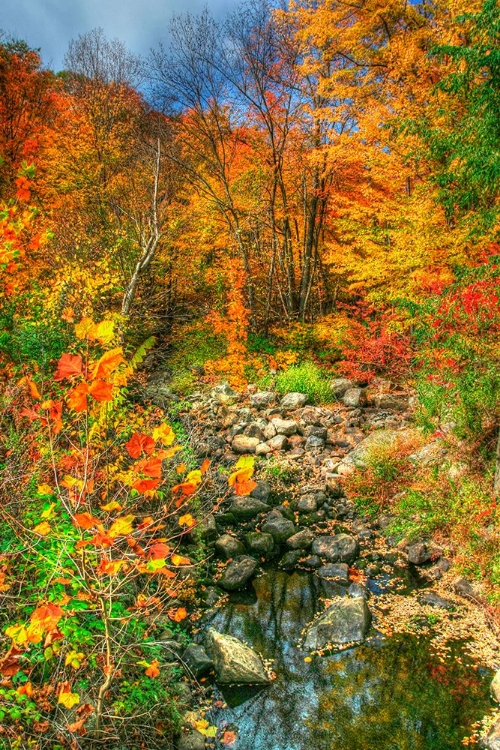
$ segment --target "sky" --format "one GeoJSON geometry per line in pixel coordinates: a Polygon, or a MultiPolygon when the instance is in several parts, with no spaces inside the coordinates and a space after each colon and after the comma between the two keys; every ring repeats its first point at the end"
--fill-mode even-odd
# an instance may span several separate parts
{"type": "Polygon", "coordinates": [[[56,71],[63,68],[63,58],[70,40],[97,27],[102,27],[107,37],[120,39],[133,53],[145,55],[161,41],[166,41],[169,21],[174,13],[199,12],[207,5],[218,16],[236,5],[239,0],[2,0],[2,11],[0,17],[0,28],[10,36],[23,39],[33,48],[40,48],[44,64],[56,71]]]}

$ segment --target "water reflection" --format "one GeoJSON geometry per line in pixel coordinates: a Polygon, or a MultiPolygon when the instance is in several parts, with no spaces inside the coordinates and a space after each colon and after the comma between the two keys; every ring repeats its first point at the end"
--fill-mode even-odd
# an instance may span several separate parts
{"type": "Polygon", "coordinates": [[[254,581],[256,598],[236,597],[210,617],[210,624],[219,630],[240,638],[253,646],[267,659],[273,659],[277,678],[269,687],[257,690],[248,688],[227,689],[221,694],[229,707],[215,711],[210,719],[219,726],[236,725],[239,730],[234,750],[458,750],[472,722],[480,718],[490,707],[486,679],[452,658],[446,666],[430,653],[425,640],[407,636],[396,636],[387,640],[372,635],[367,644],[329,657],[316,658],[310,663],[304,662],[305,653],[296,648],[302,630],[319,608],[318,598],[324,594],[319,579],[315,575],[271,571],[254,581]]]}

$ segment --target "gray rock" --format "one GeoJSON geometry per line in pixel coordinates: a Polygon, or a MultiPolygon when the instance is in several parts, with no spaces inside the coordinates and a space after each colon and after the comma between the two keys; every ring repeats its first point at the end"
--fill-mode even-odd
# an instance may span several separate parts
{"type": "Polygon", "coordinates": [[[432,560],[437,560],[442,554],[442,550],[432,543],[424,542],[418,542],[408,546],[407,553],[409,562],[417,566],[422,565],[432,560]]]}
{"type": "Polygon", "coordinates": [[[311,513],[316,512],[318,505],[317,499],[315,495],[311,494],[308,494],[303,496],[298,500],[297,504],[297,508],[299,512],[304,513],[311,513]]]}
{"type": "Polygon", "coordinates": [[[266,533],[250,532],[245,535],[245,542],[250,552],[251,552],[260,556],[268,557],[273,552],[274,546],[274,541],[272,536],[266,533]]]}
{"type": "Polygon", "coordinates": [[[344,378],[336,378],[331,381],[330,387],[335,398],[339,399],[349,390],[355,387],[355,383],[351,380],[344,378]]]}
{"type": "Polygon", "coordinates": [[[320,650],[331,644],[336,648],[356,643],[362,643],[370,626],[371,620],[371,614],[363,598],[344,598],[335,602],[308,628],[304,644],[304,650],[320,650]]]}
{"type": "Polygon", "coordinates": [[[251,648],[240,640],[231,636],[220,633],[213,628],[210,628],[205,639],[207,649],[214,662],[217,681],[222,684],[267,684],[271,681],[265,671],[263,663],[259,655],[251,648]]]}
{"type": "Polygon", "coordinates": [[[496,720],[490,728],[485,736],[482,737],[480,744],[480,746],[486,750],[500,750],[500,717],[496,719],[496,720]]]}
{"type": "Polygon", "coordinates": [[[273,422],[271,420],[263,429],[263,434],[266,440],[266,441],[271,439],[276,436],[277,432],[273,422]]]}
{"type": "Polygon", "coordinates": [[[420,597],[420,602],[423,604],[434,607],[449,610],[453,609],[455,605],[452,601],[445,599],[436,593],[432,591],[428,591],[423,593],[420,597]]]}
{"type": "Polygon", "coordinates": [[[272,452],[272,450],[270,446],[265,442],[261,442],[256,446],[255,453],[258,456],[262,456],[272,452]]]}
{"type": "Polygon", "coordinates": [[[253,422],[248,425],[244,430],[244,435],[250,437],[258,438],[259,442],[264,442],[265,439],[260,426],[253,422]]]}
{"type": "Polygon", "coordinates": [[[364,390],[360,388],[350,388],[343,394],[342,400],[345,406],[354,408],[358,407],[366,402],[366,396],[364,390]]]}
{"type": "Polygon", "coordinates": [[[348,565],[344,563],[338,563],[334,564],[327,564],[320,567],[317,572],[320,578],[325,579],[339,579],[347,582],[349,579],[349,572],[348,565]]]}
{"type": "Polygon", "coordinates": [[[255,498],[265,503],[268,501],[271,494],[271,487],[269,483],[264,481],[260,481],[257,485],[250,493],[250,497],[255,498]]]}
{"type": "Polygon", "coordinates": [[[257,445],[258,445],[262,442],[260,438],[254,437],[250,437],[243,434],[238,434],[233,438],[232,443],[232,450],[237,453],[242,454],[251,453],[255,453],[257,445]]]}
{"type": "Polygon", "coordinates": [[[477,593],[472,583],[465,578],[461,577],[454,580],[452,585],[455,592],[459,595],[467,599],[477,599],[478,597],[477,593]]]}
{"type": "Polygon", "coordinates": [[[275,428],[278,435],[284,435],[289,437],[297,433],[298,427],[297,423],[293,420],[275,419],[272,422],[275,428]]]}
{"type": "Polygon", "coordinates": [[[328,436],[328,432],[326,427],[313,425],[308,425],[303,431],[304,436],[307,438],[313,436],[321,438],[324,441],[326,441],[328,436]]]}
{"type": "Polygon", "coordinates": [[[188,734],[183,734],[177,741],[177,750],[205,750],[205,736],[196,730],[190,730],[188,734]]]}
{"type": "Polygon", "coordinates": [[[301,408],[308,402],[309,398],[306,394],[296,392],[292,392],[285,395],[282,399],[280,404],[283,409],[289,410],[293,410],[301,408]]]}
{"type": "Polygon", "coordinates": [[[241,555],[228,564],[218,582],[219,586],[229,591],[237,590],[245,587],[248,582],[253,576],[258,566],[258,562],[253,558],[245,555],[241,555]]]}
{"type": "Polygon", "coordinates": [[[315,570],[321,567],[322,563],[320,558],[316,555],[312,555],[302,561],[302,565],[308,569],[315,570]]]}
{"type": "Polygon", "coordinates": [[[424,446],[408,457],[412,462],[421,466],[434,466],[441,465],[448,453],[448,451],[442,440],[438,439],[424,446]]]}
{"type": "Polygon", "coordinates": [[[374,397],[375,406],[380,409],[387,409],[395,411],[405,411],[409,406],[409,398],[408,394],[402,393],[387,393],[383,394],[379,394],[374,397]]]}
{"type": "Polygon", "coordinates": [[[286,450],[288,446],[288,440],[286,436],[282,435],[277,435],[271,439],[267,441],[267,445],[274,451],[279,450],[286,450]]]}
{"type": "Polygon", "coordinates": [[[187,669],[188,675],[193,676],[197,679],[211,670],[214,665],[212,660],[207,653],[203,646],[196,644],[191,644],[184,650],[183,659],[184,664],[187,669]]]}
{"type": "Polygon", "coordinates": [[[244,545],[236,538],[228,534],[224,534],[215,541],[215,549],[218,555],[224,559],[228,559],[236,557],[244,553],[244,545]]]}
{"type": "Polygon", "coordinates": [[[340,478],[337,474],[329,473],[325,475],[326,484],[329,495],[334,498],[338,498],[343,497],[344,494],[341,477],[340,478]]]}
{"type": "Polygon", "coordinates": [[[271,406],[275,402],[276,398],[276,393],[263,391],[255,393],[250,396],[250,404],[253,408],[260,409],[265,409],[271,406]]]}
{"type": "Polygon", "coordinates": [[[305,449],[320,449],[324,447],[325,441],[321,437],[314,435],[310,435],[307,439],[305,445],[305,449]]]}
{"type": "Polygon", "coordinates": [[[308,549],[311,545],[315,538],[314,534],[311,530],[306,528],[297,533],[290,537],[286,540],[286,544],[290,549],[295,550],[304,550],[308,549]]]}
{"type": "Polygon", "coordinates": [[[358,582],[354,582],[350,584],[347,590],[348,595],[352,598],[356,598],[369,599],[370,593],[366,587],[362,584],[358,582]]]}
{"type": "Polygon", "coordinates": [[[297,530],[293,522],[283,517],[280,512],[275,510],[268,513],[261,528],[263,533],[269,533],[277,544],[283,543],[288,539],[295,534],[297,530]]]}
{"type": "Polygon", "coordinates": [[[193,694],[190,687],[187,682],[177,682],[173,687],[173,694],[176,700],[177,705],[181,708],[190,708],[193,704],[193,694]]]}
{"type": "Polygon", "coordinates": [[[237,519],[251,519],[259,514],[270,510],[270,506],[264,503],[260,500],[250,496],[245,497],[235,497],[233,500],[229,510],[237,519]]]}
{"type": "Polygon", "coordinates": [[[235,403],[241,399],[241,395],[230,387],[228,383],[221,383],[213,388],[211,391],[211,397],[220,403],[226,405],[230,405],[235,403]]]}
{"type": "Polygon", "coordinates": [[[493,699],[498,703],[500,703],[500,669],[495,674],[490,685],[490,692],[493,699]]]}
{"type": "Polygon", "coordinates": [[[358,540],[353,537],[346,534],[338,534],[333,536],[322,536],[317,538],[312,545],[312,552],[327,560],[329,562],[343,562],[349,564],[355,560],[359,552],[359,545],[358,540]]]}
{"type": "Polygon", "coordinates": [[[279,563],[279,568],[286,571],[293,571],[297,565],[301,557],[302,553],[300,550],[291,550],[282,557],[279,563]]]}

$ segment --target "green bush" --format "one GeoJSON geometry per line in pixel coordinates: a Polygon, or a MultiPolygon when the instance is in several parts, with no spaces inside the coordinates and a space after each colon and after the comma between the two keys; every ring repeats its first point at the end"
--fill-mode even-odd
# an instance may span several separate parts
{"type": "Polygon", "coordinates": [[[308,395],[312,403],[317,404],[327,403],[332,401],[332,394],[329,382],[329,379],[323,370],[312,362],[304,362],[298,365],[295,365],[284,371],[279,373],[276,380],[276,390],[281,393],[296,392],[304,393],[308,395]]]}

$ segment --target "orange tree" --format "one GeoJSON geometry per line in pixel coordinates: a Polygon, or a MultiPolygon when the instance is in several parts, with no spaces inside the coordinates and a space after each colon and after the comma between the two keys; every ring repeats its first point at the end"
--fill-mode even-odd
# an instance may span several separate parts
{"type": "Polygon", "coordinates": [[[53,377],[24,375],[17,383],[9,382],[2,395],[2,436],[0,448],[3,466],[0,559],[0,587],[5,597],[1,642],[0,735],[11,747],[75,747],[85,734],[92,741],[105,737],[148,743],[171,730],[173,713],[169,699],[169,655],[161,646],[161,628],[168,624],[175,626],[187,617],[185,600],[193,581],[190,559],[179,553],[179,543],[196,523],[187,505],[202,480],[202,471],[191,471],[180,484],[171,487],[168,468],[179,448],[172,429],[162,421],[159,413],[127,402],[127,382],[148,347],[144,347],[127,363],[121,346],[112,346],[115,338],[112,320],[96,324],[87,317],[75,326],[74,345],[60,357],[53,377]]]}

